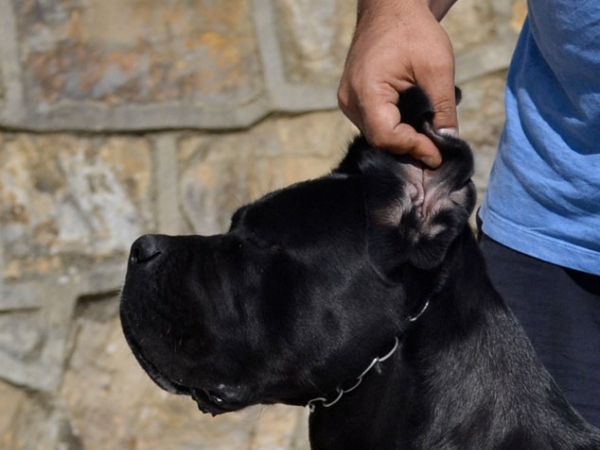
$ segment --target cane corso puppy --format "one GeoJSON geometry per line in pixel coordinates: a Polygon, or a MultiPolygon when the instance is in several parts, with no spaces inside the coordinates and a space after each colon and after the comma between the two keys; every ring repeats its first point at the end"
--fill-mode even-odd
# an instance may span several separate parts
{"type": "Polygon", "coordinates": [[[277,191],[237,210],[227,233],[213,236],[143,236],[133,244],[121,304],[121,317],[125,336],[140,364],[158,385],[169,392],[191,396],[202,411],[217,415],[257,404],[283,403],[310,407],[310,438],[313,449],[324,450],[451,450],[475,450],[600,449],[600,434],[572,409],[536,357],[525,335],[489,281],[478,246],[467,222],[475,203],[472,153],[465,141],[439,133],[432,125],[433,109],[423,91],[415,87],[402,95],[400,104],[402,119],[430,138],[442,151],[444,162],[438,170],[429,170],[410,158],[373,149],[362,136],[355,139],[339,166],[328,175],[277,191]]]}

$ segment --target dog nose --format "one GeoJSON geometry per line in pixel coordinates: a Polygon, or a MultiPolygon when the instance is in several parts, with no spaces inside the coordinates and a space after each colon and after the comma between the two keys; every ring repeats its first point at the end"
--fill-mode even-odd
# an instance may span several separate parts
{"type": "Polygon", "coordinates": [[[129,261],[133,264],[139,264],[146,263],[158,257],[166,251],[166,242],[169,237],[162,235],[154,235],[148,234],[140,237],[133,243],[130,252],[129,261]]]}

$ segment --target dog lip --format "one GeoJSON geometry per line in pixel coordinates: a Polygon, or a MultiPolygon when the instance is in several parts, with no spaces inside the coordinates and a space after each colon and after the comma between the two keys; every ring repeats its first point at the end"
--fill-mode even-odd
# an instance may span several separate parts
{"type": "Polygon", "coordinates": [[[205,389],[192,387],[188,387],[172,380],[162,374],[148,361],[140,354],[138,354],[138,359],[151,379],[160,387],[166,391],[173,394],[190,396],[196,403],[200,411],[204,413],[209,413],[214,416],[228,412],[235,411],[243,408],[243,406],[230,404],[226,402],[217,394],[212,391],[205,389]]]}
{"type": "Polygon", "coordinates": [[[239,403],[230,403],[223,399],[219,394],[207,389],[199,388],[190,388],[190,394],[189,394],[196,403],[200,411],[204,413],[209,413],[213,416],[242,409],[247,405],[239,403]]]}
{"type": "Polygon", "coordinates": [[[130,322],[126,314],[122,309],[121,314],[121,321],[123,324],[123,330],[125,338],[135,357],[144,370],[155,383],[161,388],[168,392],[178,395],[190,395],[190,389],[187,387],[170,379],[159,371],[154,364],[147,359],[142,352],[141,347],[131,333],[129,324],[130,322]]]}
{"type": "Polygon", "coordinates": [[[214,390],[185,385],[171,379],[158,370],[154,364],[146,358],[141,350],[140,346],[129,330],[129,321],[127,315],[122,310],[121,319],[124,325],[123,329],[125,337],[134,355],[142,367],[151,379],[161,388],[168,392],[178,395],[186,395],[191,397],[197,404],[200,411],[212,414],[213,416],[242,409],[249,404],[236,400],[234,401],[232,395],[228,395],[226,392],[220,393],[218,388],[214,390]]]}
{"type": "Polygon", "coordinates": [[[157,385],[166,391],[178,395],[190,395],[190,390],[189,388],[170,379],[164,375],[149,361],[144,357],[142,353],[138,351],[134,351],[134,354],[146,372],[157,385]]]}

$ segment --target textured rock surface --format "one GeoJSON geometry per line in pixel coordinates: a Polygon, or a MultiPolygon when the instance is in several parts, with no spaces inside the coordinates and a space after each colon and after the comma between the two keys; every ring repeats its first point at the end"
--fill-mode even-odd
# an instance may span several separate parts
{"type": "MultiPolygon", "coordinates": [[[[214,233],[226,230],[232,210],[272,189],[327,173],[341,157],[354,129],[336,110],[336,86],[354,23],[355,3],[342,0],[224,0],[149,0],[0,0],[0,448],[13,450],[178,449],[307,450],[306,411],[298,408],[264,407],[215,418],[200,414],[191,400],[168,395],[157,388],[139,368],[122,337],[118,316],[118,293],[124,276],[127,251],[134,238],[145,232],[180,233],[214,233]]],[[[461,134],[476,150],[478,190],[483,193],[503,121],[503,86],[512,46],[526,10],[524,0],[460,0],[444,22],[453,39],[457,57],[457,80],[465,96],[460,111],[461,134]]]]}
{"type": "Polygon", "coordinates": [[[215,417],[201,414],[192,399],[173,396],[157,388],[137,364],[124,341],[116,314],[118,307],[118,298],[113,295],[83,299],[78,303],[74,323],[73,345],[61,390],[62,395],[70,413],[75,435],[85,437],[86,449],[109,449],[132,448],[138,449],[191,448],[202,450],[237,450],[290,448],[294,438],[294,432],[302,415],[302,409],[281,407],[261,408],[257,407],[234,415],[215,417]]]}
{"type": "Polygon", "coordinates": [[[341,159],[347,144],[355,133],[355,129],[337,111],[316,113],[289,118],[277,118],[266,121],[247,131],[222,135],[189,136],[181,139],[179,155],[181,170],[180,192],[182,208],[195,233],[210,234],[222,232],[227,229],[232,212],[242,205],[266,193],[298,181],[326,174],[341,159]]]}
{"type": "Polygon", "coordinates": [[[82,138],[67,134],[38,136],[34,135],[18,134],[4,136],[0,154],[0,221],[2,225],[1,238],[6,256],[4,274],[8,278],[16,278],[29,273],[48,273],[58,268],[65,257],[99,258],[126,252],[134,238],[147,229],[150,218],[149,201],[151,170],[150,150],[148,142],[142,138],[120,137],[82,138]]]}
{"type": "Polygon", "coordinates": [[[276,12],[277,34],[280,43],[285,50],[283,56],[286,78],[293,83],[303,82],[324,83],[336,83],[340,77],[356,16],[356,7],[354,3],[343,0],[322,1],[318,0],[283,0],[274,3],[276,12]]]}
{"type": "Polygon", "coordinates": [[[227,102],[236,104],[252,99],[261,89],[260,68],[258,62],[256,41],[250,16],[249,2],[242,0],[228,0],[217,2],[203,0],[191,2],[180,0],[165,2],[154,0],[139,2],[114,0],[70,1],[49,0],[44,2],[28,1],[14,1],[19,31],[23,38],[21,45],[27,100],[34,109],[42,110],[64,102],[97,102],[109,105],[128,103],[162,103],[170,101],[181,101],[201,104],[227,102]]]}

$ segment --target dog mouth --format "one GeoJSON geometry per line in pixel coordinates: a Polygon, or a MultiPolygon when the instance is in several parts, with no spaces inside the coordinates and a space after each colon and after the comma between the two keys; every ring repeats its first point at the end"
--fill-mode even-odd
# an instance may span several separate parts
{"type": "Polygon", "coordinates": [[[248,405],[240,403],[233,403],[226,400],[218,393],[211,390],[199,388],[189,388],[190,395],[196,403],[200,411],[204,413],[208,413],[214,416],[225,413],[241,410],[248,405]]]}
{"type": "Polygon", "coordinates": [[[138,351],[133,352],[146,372],[155,383],[164,390],[173,394],[188,396],[192,398],[196,403],[201,412],[210,414],[213,416],[242,409],[248,405],[230,400],[226,400],[225,395],[216,390],[190,386],[179,383],[169,378],[162,373],[138,351]]]}
{"type": "Polygon", "coordinates": [[[196,403],[200,411],[204,413],[208,413],[214,416],[225,413],[240,410],[248,406],[249,403],[240,401],[239,399],[228,398],[233,395],[227,393],[227,388],[223,385],[219,385],[216,389],[202,388],[193,386],[189,386],[173,380],[162,372],[150,361],[145,357],[139,345],[129,332],[124,332],[126,339],[134,355],[144,370],[148,375],[159,387],[172,394],[188,396],[192,398],[196,403]]]}

